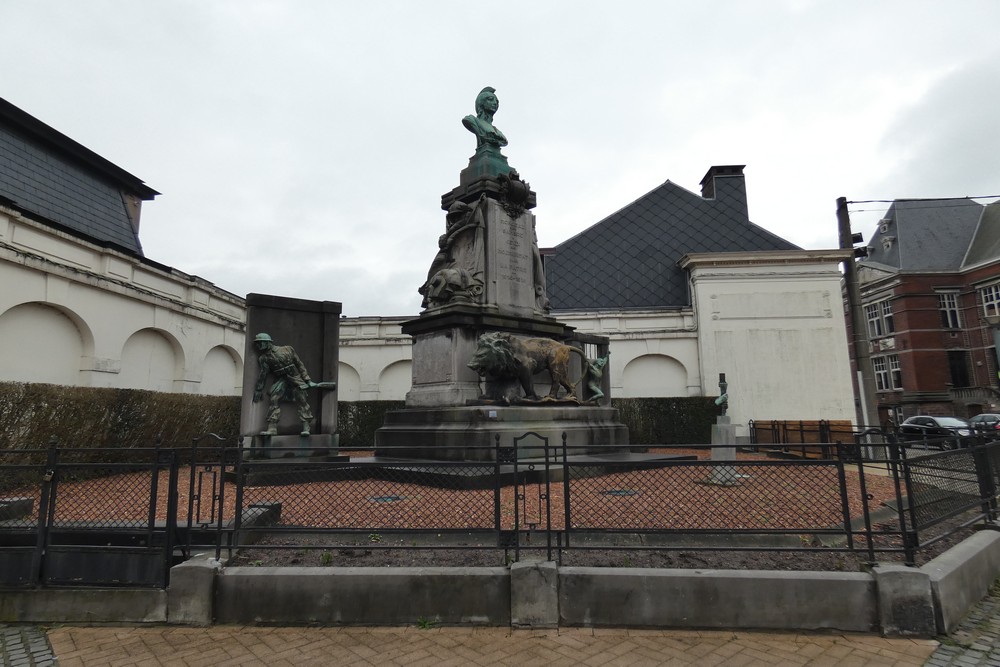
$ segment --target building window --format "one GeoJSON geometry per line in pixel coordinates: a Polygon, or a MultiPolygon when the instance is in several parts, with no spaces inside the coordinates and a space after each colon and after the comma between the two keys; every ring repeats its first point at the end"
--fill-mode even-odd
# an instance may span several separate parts
{"type": "Polygon", "coordinates": [[[970,381],[968,369],[968,352],[963,350],[948,350],[948,359],[952,386],[958,388],[966,387],[970,386],[970,381]]]}
{"type": "Polygon", "coordinates": [[[870,340],[894,333],[894,323],[891,302],[887,299],[881,301],[869,304],[864,307],[868,326],[868,336],[870,340]]]}
{"type": "Polygon", "coordinates": [[[985,316],[1000,316],[1000,284],[983,287],[980,291],[983,304],[983,311],[985,316]]]}
{"type": "Polygon", "coordinates": [[[891,302],[888,299],[881,302],[882,317],[885,327],[886,334],[891,334],[895,332],[891,302]]]}
{"type": "Polygon", "coordinates": [[[898,390],[904,389],[903,388],[900,363],[898,355],[889,355],[887,358],[889,367],[891,384],[892,388],[898,390]]]}
{"type": "Polygon", "coordinates": [[[874,370],[876,386],[877,391],[888,391],[890,388],[890,381],[886,357],[874,357],[872,360],[874,370]]]}
{"type": "Polygon", "coordinates": [[[957,293],[939,293],[939,304],[943,328],[948,329],[957,329],[961,328],[961,319],[957,293]]]}

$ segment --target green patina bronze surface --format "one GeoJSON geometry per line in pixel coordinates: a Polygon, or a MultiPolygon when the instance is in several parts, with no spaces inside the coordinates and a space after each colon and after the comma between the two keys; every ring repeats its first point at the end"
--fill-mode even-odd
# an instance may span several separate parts
{"type": "Polygon", "coordinates": [[[477,141],[476,153],[470,161],[470,166],[478,177],[495,178],[502,174],[507,174],[510,170],[506,157],[502,155],[500,149],[508,144],[505,135],[493,125],[493,118],[499,107],[499,102],[493,87],[487,86],[478,94],[475,103],[476,115],[468,115],[461,121],[468,130],[476,135],[477,141]]]}

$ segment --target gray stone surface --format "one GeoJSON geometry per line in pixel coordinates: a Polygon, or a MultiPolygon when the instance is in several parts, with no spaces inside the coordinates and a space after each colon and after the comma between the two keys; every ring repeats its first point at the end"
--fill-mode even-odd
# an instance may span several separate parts
{"type": "Polygon", "coordinates": [[[190,559],[172,568],[170,575],[170,582],[167,592],[167,622],[173,624],[204,626],[210,625],[213,621],[214,609],[215,579],[222,567],[221,563],[207,554],[196,554],[190,559]]]}
{"type": "Polygon", "coordinates": [[[45,634],[41,629],[31,626],[0,626],[0,667],[49,667],[56,664],[51,647],[45,634]]]}
{"type": "Polygon", "coordinates": [[[880,564],[872,570],[876,581],[880,626],[884,635],[918,636],[929,637],[936,634],[935,611],[929,575],[920,569],[893,564],[880,564]]]}
{"type": "MultiPolygon", "coordinates": [[[[510,447],[514,438],[532,431],[547,439],[550,447],[561,446],[561,436],[565,432],[574,454],[591,453],[628,445],[628,430],[618,419],[618,410],[610,408],[568,406],[542,407],[470,406],[448,408],[406,409],[387,413],[384,426],[376,432],[376,456],[456,460],[492,460],[496,435],[501,436],[501,446],[510,447]]],[[[537,458],[544,455],[540,440],[526,441],[519,451],[519,458],[537,458]]]]}
{"type": "Polygon", "coordinates": [[[950,632],[961,622],[970,608],[986,593],[1000,571],[1000,533],[995,530],[981,530],[920,568],[929,575],[937,613],[937,631],[942,634],[950,632]]]}
{"type": "Polygon", "coordinates": [[[449,625],[508,625],[510,621],[510,582],[507,568],[289,568],[228,568],[217,578],[216,623],[225,624],[414,625],[422,620],[449,625]]]}
{"type": "Polygon", "coordinates": [[[550,628],[559,627],[558,568],[554,562],[514,562],[510,567],[511,599],[511,625],[515,627],[550,628]]]}
{"type": "Polygon", "coordinates": [[[928,667],[994,667],[1000,664],[1000,590],[995,583],[989,593],[971,609],[968,613],[947,636],[939,637],[940,645],[925,663],[928,667]]]}
{"type": "Polygon", "coordinates": [[[565,567],[560,569],[559,590],[561,625],[692,628],[836,630],[862,632],[874,632],[878,623],[874,577],[863,573],[787,572],[722,570],[710,571],[671,569],[648,570],[633,568],[609,569],[603,568],[565,567]]]}
{"type": "Polygon", "coordinates": [[[6,590],[0,597],[0,619],[37,623],[98,623],[107,622],[130,623],[161,623],[166,621],[166,590],[126,589],[122,588],[108,589],[93,588],[89,589],[54,589],[6,590]]]}
{"type": "Polygon", "coordinates": [[[463,406],[469,401],[478,399],[481,393],[480,379],[477,373],[467,366],[477,346],[477,330],[457,325],[436,331],[414,335],[412,374],[412,386],[406,397],[406,405],[413,408],[451,406],[463,406]]]}

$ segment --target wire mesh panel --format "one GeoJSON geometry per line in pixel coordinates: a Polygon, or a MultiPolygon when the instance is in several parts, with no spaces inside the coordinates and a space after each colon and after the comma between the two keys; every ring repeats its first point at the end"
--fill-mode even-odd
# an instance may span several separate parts
{"type": "Polygon", "coordinates": [[[651,531],[776,532],[813,531],[843,523],[845,510],[837,465],[825,462],[746,462],[675,461],[640,469],[616,471],[609,465],[607,474],[597,475],[586,474],[584,467],[570,467],[573,477],[569,483],[571,529],[632,530],[651,531]],[[728,483],[720,483],[719,469],[724,469],[728,483]]]}
{"type": "MultiPolygon", "coordinates": [[[[925,529],[943,520],[980,506],[982,499],[974,449],[968,448],[918,456],[908,458],[906,462],[908,470],[908,497],[914,527],[918,530],[925,529]]],[[[993,473],[988,469],[984,471],[988,475],[993,473]]]]}
{"type": "Polygon", "coordinates": [[[71,525],[76,529],[149,529],[156,518],[157,508],[167,509],[168,487],[160,482],[160,475],[168,473],[168,464],[157,460],[156,450],[142,451],[148,461],[140,462],[135,460],[139,452],[131,450],[131,460],[112,450],[108,457],[120,459],[103,463],[76,463],[71,460],[60,460],[55,479],[56,492],[51,508],[51,521],[56,524],[71,525]]]}
{"type": "Polygon", "coordinates": [[[281,504],[280,520],[268,530],[286,528],[356,530],[421,529],[461,530],[494,528],[494,463],[417,462],[341,463],[312,463],[307,466],[253,461],[244,464],[240,510],[244,515],[251,507],[268,504],[281,504]]]}

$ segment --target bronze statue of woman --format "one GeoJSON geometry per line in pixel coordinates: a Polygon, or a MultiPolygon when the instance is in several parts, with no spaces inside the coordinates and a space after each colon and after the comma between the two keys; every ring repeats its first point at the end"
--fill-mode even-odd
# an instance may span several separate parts
{"type": "Polygon", "coordinates": [[[478,94],[475,104],[476,116],[469,115],[462,119],[463,125],[477,136],[477,151],[495,149],[498,153],[500,148],[507,145],[507,140],[503,133],[492,124],[494,115],[498,111],[499,103],[493,87],[487,86],[478,94]]]}

